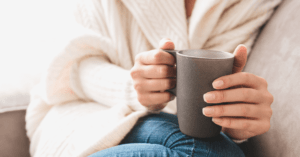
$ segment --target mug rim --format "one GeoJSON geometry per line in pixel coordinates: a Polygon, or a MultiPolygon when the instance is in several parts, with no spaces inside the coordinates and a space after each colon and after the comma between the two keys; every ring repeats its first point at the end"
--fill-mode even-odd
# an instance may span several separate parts
{"type": "Polygon", "coordinates": [[[177,51],[177,54],[181,56],[190,58],[205,59],[213,60],[216,59],[230,59],[234,58],[234,54],[224,51],[213,50],[199,49],[187,49],[185,50],[181,50],[177,51]],[[202,57],[195,56],[191,56],[184,54],[181,53],[184,51],[194,51],[192,50],[196,51],[200,51],[198,50],[203,51],[219,52],[224,53],[228,55],[231,55],[227,57],[212,58],[202,57]]]}

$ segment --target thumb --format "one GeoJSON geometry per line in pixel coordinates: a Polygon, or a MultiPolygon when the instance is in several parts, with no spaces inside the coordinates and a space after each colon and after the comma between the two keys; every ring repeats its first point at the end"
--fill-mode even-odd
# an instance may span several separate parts
{"type": "Polygon", "coordinates": [[[159,45],[159,49],[173,50],[175,47],[174,43],[168,38],[164,38],[160,40],[159,45]]]}
{"type": "Polygon", "coordinates": [[[234,60],[232,72],[233,73],[241,72],[246,64],[247,60],[247,49],[245,45],[240,44],[240,45],[237,46],[233,54],[234,54],[234,60]]]}

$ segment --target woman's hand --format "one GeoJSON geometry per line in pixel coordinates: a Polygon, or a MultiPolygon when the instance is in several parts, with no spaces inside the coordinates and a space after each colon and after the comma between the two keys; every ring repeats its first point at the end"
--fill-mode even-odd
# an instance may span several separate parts
{"type": "Polygon", "coordinates": [[[273,96],[267,91],[267,83],[265,79],[250,73],[241,72],[246,63],[247,57],[247,48],[241,45],[236,48],[234,53],[235,57],[233,70],[233,74],[221,77],[217,79],[213,82],[213,87],[218,90],[204,94],[204,100],[208,103],[221,103],[226,102],[229,104],[211,106],[203,108],[203,114],[208,117],[213,117],[212,119],[215,124],[222,126],[222,131],[229,136],[235,139],[241,140],[265,133],[270,129],[270,120],[272,113],[271,105],[273,101],[273,96]]]}
{"type": "Polygon", "coordinates": [[[132,68],[130,73],[133,80],[135,90],[137,91],[138,97],[139,102],[150,110],[159,110],[165,107],[166,103],[175,98],[174,96],[165,90],[170,89],[175,87],[176,82],[176,78],[175,58],[170,54],[160,49],[164,49],[168,49],[171,50],[175,47],[173,42],[168,39],[162,39],[159,45],[159,49],[155,49],[150,51],[143,52],[137,55],[135,59],[135,63],[133,68],[132,68]]]}

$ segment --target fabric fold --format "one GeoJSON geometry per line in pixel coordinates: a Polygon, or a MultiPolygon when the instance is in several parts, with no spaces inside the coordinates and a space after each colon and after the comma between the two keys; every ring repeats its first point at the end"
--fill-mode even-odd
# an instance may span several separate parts
{"type": "MultiPolygon", "coordinates": [[[[50,63],[44,73],[39,84],[34,87],[30,94],[30,103],[27,109],[26,118],[26,126],[27,134],[31,142],[30,149],[31,156],[85,156],[110,147],[116,146],[132,128],[139,118],[152,113],[147,110],[137,101],[129,74],[129,70],[134,66],[134,58],[137,54],[157,48],[159,40],[163,37],[167,37],[174,41],[176,49],[205,48],[227,51],[232,53],[238,43],[251,47],[258,33],[258,29],[269,17],[275,6],[279,4],[280,0],[273,0],[269,3],[259,0],[254,0],[253,4],[266,4],[256,6],[257,8],[266,7],[267,11],[260,14],[250,10],[245,18],[238,18],[239,14],[245,12],[241,0],[224,1],[220,0],[197,0],[189,24],[190,31],[188,32],[183,0],[177,1],[168,0],[164,1],[156,0],[150,1],[128,0],[111,0],[107,1],[97,0],[81,0],[77,9],[78,22],[83,26],[73,26],[78,28],[72,35],[64,48],[50,63]],[[237,18],[233,26],[223,21],[237,18]],[[237,12],[229,12],[233,7],[237,12]],[[257,24],[248,23],[257,20],[257,24]],[[247,25],[247,29],[239,26],[247,25]],[[120,89],[118,83],[122,84],[120,89]]],[[[167,104],[163,111],[175,114],[176,110],[175,100],[167,104]]]]}

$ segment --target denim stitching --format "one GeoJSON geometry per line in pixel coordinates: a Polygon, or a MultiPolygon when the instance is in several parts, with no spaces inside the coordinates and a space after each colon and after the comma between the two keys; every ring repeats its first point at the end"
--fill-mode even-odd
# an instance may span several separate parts
{"type": "MultiPolygon", "coordinates": [[[[166,138],[163,140],[163,145],[166,145],[166,141],[171,137],[170,135],[176,132],[172,132],[166,136],[166,138]]],[[[177,132],[177,131],[176,131],[177,132]]],[[[170,149],[171,149],[171,148],[170,149]]]]}
{"type": "MultiPolygon", "coordinates": [[[[146,121],[149,122],[161,122],[168,123],[172,125],[178,126],[178,125],[172,122],[166,121],[151,120],[146,121]]],[[[195,139],[193,137],[193,146],[192,150],[191,157],[193,157],[195,152],[195,145],[196,147],[195,143],[195,139]]],[[[162,125],[162,124],[158,126],[154,129],[152,131],[147,138],[146,142],[148,143],[149,141],[150,136],[156,128],[162,125]]],[[[207,151],[207,157],[209,156],[211,152],[210,148],[208,148],[207,151]]],[[[166,139],[164,139],[164,143],[162,144],[165,144],[166,139]]],[[[186,156],[189,157],[189,155],[186,156]]],[[[169,137],[168,135],[167,137],[169,137]]]]}
{"type": "MultiPolygon", "coordinates": [[[[211,147],[208,147],[207,150],[207,157],[208,157],[211,151],[210,149],[211,147]]],[[[212,143],[209,143],[210,146],[211,146],[212,143]]]]}
{"type": "MultiPolygon", "coordinates": [[[[195,139],[193,138],[192,137],[193,141],[193,148],[191,149],[192,153],[191,151],[191,156],[187,155],[187,157],[193,157],[195,149],[195,139]]],[[[171,132],[171,133],[167,135],[165,139],[163,141],[163,146],[165,146],[167,139],[170,138],[170,134],[173,134],[175,132],[171,132]]],[[[165,121],[163,122],[171,124],[177,126],[178,126],[178,125],[171,122],[165,121]]],[[[151,120],[153,121],[147,121],[150,122],[162,122],[160,121],[155,121],[151,120]]],[[[186,143],[188,143],[188,140],[186,140],[186,143]]],[[[169,148],[169,149],[173,150],[170,148],[169,148]]],[[[152,135],[152,132],[151,133],[152,135]]]]}
{"type": "MultiPolygon", "coordinates": [[[[150,136],[153,132],[158,127],[165,123],[169,123],[169,124],[173,125],[178,126],[178,125],[171,122],[166,121],[162,121],[165,122],[163,123],[155,128],[155,129],[152,130],[150,134],[149,132],[149,134],[146,141],[148,144],[150,136]]],[[[167,138],[171,138],[170,137],[169,135],[175,133],[173,132],[171,133],[167,136],[166,137],[163,141],[163,146],[165,146],[167,138]]],[[[192,157],[194,153],[195,144],[195,140],[193,137],[193,142],[192,155],[191,153],[192,156],[190,157],[192,157]]],[[[146,121],[149,122],[163,122],[161,121],[149,120],[151,121],[146,121]]],[[[173,150],[171,148],[165,147],[167,148],[173,150]]],[[[186,156],[189,157],[189,155],[186,156]]]]}
{"type": "Polygon", "coordinates": [[[193,146],[192,150],[191,157],[193,157],[195,149],[195,139],[193,137],[193,146]]]}
{"type": "MultiPolygon", "coordinates": [[[[162,125],[161,123],[160,125],[156,127],[156,128],[151,131],[146,139],[147,144],[149,141],[150,136],[153,132],[154,130],[158,128],[158,127],[162,125]]],[[[177,124],[175,124],[170,122],[164,121],[165,123],[169,123],[175,125],[177,124]]],[[[162,122],[160,121],[146,121],[149,122],[162,122]]]]}

